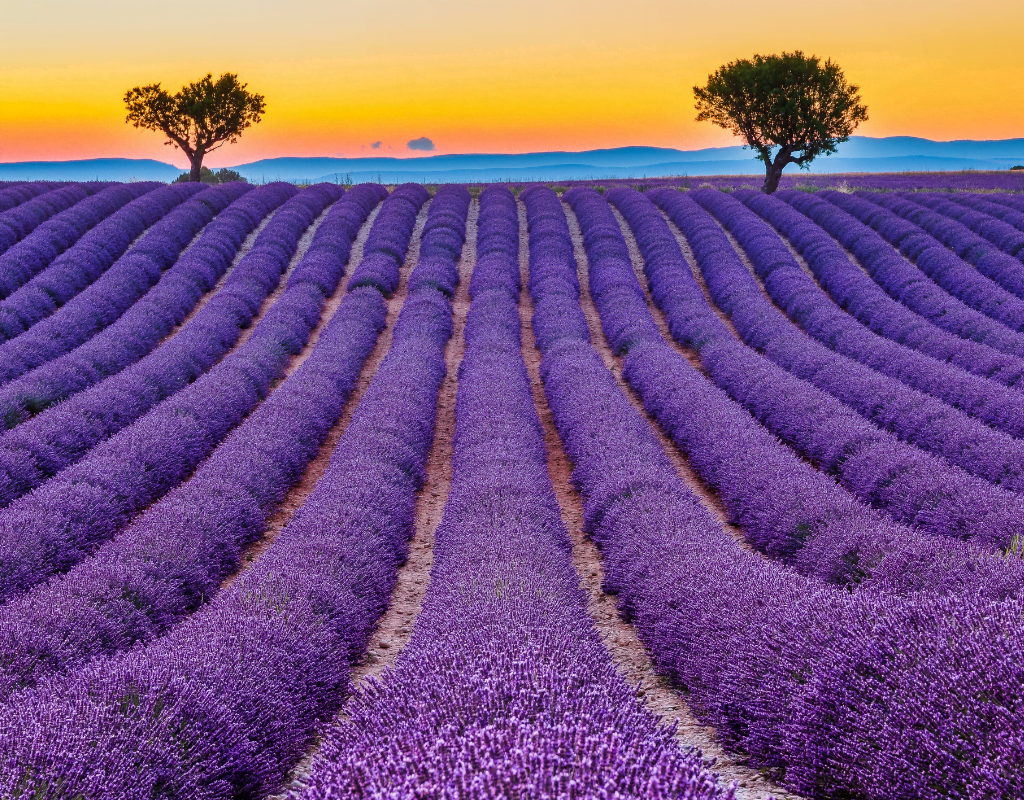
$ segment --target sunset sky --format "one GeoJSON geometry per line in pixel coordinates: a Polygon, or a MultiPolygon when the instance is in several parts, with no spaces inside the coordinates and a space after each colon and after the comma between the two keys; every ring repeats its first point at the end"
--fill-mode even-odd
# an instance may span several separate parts
{"type": "Polygon", "coordinates": [[[438,153],[576,150],[625,145],[659,145],[686,149],[735,143],[725,131],[694,121],[692,87],[723,63],[739,57],[797,49],[834,59],[860,87],[871,117],[857,132],[868,136],[913,135],[936,139],[1024,137],[1024,45],[1024,4],[1019,0],[848,0],[844,3],[657,0],[514,0],[500,4],[483,0],[303,0],[180,0],[175,4],[145,0],[7,0],[0,9],[0,161],[51,160],[121,156],[187,163],[155,133],[138,131],[125,124],[122,94],[132,86],[159,81],[172,91],[208,72],[234,71],[268,99],[264,122],[207,160],[214,167],[283,155],[309,156],[418,155],[405,146],[411,138],[430,137],[438,153]]]}

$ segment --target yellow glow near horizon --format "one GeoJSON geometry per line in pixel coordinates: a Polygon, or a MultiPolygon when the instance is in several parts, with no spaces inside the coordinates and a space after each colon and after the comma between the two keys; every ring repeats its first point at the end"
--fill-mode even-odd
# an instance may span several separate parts
{"type": "Polygon", "coordinates": [[[967,12],[960,3],[862,0],[833,8],[802,0],[780,7],[739,0],[704,3],[640,0],[629,5],[598,0],[524,0],[499,6],[468,0],[375,3],[310,0],[301,5],[259,0],[186,0],[172,7],[154,2],[41,0],[0,10],[0,162],[119,156],[156,158],[184,165],[178,150],[162,146],[160,136],[126,126],[121,98],[129,86],[159,81],[172,90],[208,72],[234,71],[269,100],[264,122],[209,158],[211,167],[282,155],[418,155],[405,148],[407,140],[428,135],[441,153],[575,150],[637,144],[692,148],[735,143],[725,131],[695,122],[691,89],[722,63],[754,53],[798,49],[834,59],[860,87],[871,117],[858,134],[990,139],[1024,136],[1024,108],[1018,98],[1024,75],[1018,32],[1024,25],[1024,5],[1014,0],[980,0],[967,12]]]}

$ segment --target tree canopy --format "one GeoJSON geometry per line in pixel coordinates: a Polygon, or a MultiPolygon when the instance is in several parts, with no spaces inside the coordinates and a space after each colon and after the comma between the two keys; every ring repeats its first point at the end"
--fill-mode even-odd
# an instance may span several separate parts
{"type": "Polygon", "coordinates": [[[823,63],[816,57],[797,52],[758,56],[729,63],[710,75],[706,87],[694,87],[698,113],[697,121],[710,121],[743,138],[767,167],[763,191],[770,194],[777,188],[783,169],[791,162],[805,169],[817,156],[836,152],[837,144],[846,141],[859,123],[867,119],[867,108],[860,103],[859,87],[848,83],[841,69],[829,59],[823,63]]]}
{"type": "Polygon", "coordinates": [[[215,82],[210,74],[171,95],[157,83],[131,89],[123,96],[128,111],[126,121],[139,128],[162,132],[167,138],[166,144],[179,146],[188,158],[191,166],[190,179],[198,182],[201,178],[202,161],[205,155],[227,143],[235,143],[243,131],[260,121],[265,109],[265,97],[247,91],[247,84],[240,83],[237,75],[225,72],[215,82]]]}

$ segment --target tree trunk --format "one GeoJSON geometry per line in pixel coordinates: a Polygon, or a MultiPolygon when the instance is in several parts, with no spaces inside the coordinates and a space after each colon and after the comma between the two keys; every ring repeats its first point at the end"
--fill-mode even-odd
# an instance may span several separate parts
{"type": "Polygon", "coordinates": [[[765,194],[771,194],[777,190],[785,166],[791,162],[794,149],[792,145],[787,145],[780,148],[773,161],[766,160],[766,177],[762,189],[765,194]]]}
{"type": "Polygon", "coordinates": [[[190,182],[201,182],[201,173],[203,154],[201,153],[197,153],[191,157],[190,182]]]}
{"type": "Polygon", "coordinates": [[[770,164],[766,166],[766,176],[761,190],[766,194],[772,194],[777,190],[783,171],[785,165],[770,164]]]}

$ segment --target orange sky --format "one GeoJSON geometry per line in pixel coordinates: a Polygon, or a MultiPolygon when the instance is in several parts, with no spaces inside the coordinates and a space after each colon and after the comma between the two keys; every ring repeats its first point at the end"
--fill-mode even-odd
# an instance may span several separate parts
{"type": "Polygon", "coordinates": [[[939,139],[1024,137],[1023,3],[1018,0],[941,1],[851,0],[834,7],[802,0],[781,4],[736,0],[697,3],[686,0],[517,0],[500,4],[479,0],[387,0],[292,0],[182,0],[174,5],[143,0],[13,0],[0,8],[0,161],[47,160],[116,156],[157,158],[184,166],[184,159],[155,133],[137,131],[124,123],[122,96],[129,87],[159,80],[172,91],[208,72],[234,71],[267,98],[268,112],[261,124],[207,159],[210,166],[232,165],[275,155],[412,155],[405,142],[424,135],[433,140],[439,153],[574,150],[637,144],[691,148],[734,143],[726,132],[694,119],[692,88],[721,64],[738,57],[795,49],[833,58],[861,88],[871,118],[857,133],[873,136],[905,134],[939,139]]]}

